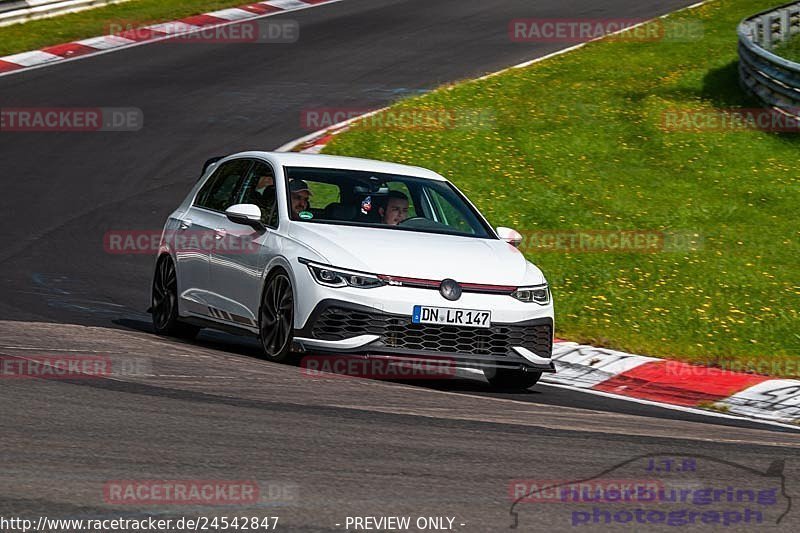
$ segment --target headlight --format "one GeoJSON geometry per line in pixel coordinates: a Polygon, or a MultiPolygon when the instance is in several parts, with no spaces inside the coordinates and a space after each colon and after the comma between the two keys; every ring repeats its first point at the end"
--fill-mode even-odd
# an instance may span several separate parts
{"type": "Polygon", "coordinates": [[[524,302],[534,302],[543,305],[549,304],[551,299],[549,288],[547,284],[529,287],[521,287],[511,294],[512,297],[524,302]]]}
{"type": "Polygon", "coordinates": [[[301,262],[306,264],[315,280],[318,283],[325,286],[339,288],[348,286],[358,288],[373,288],[385,285],[385,282],[381,280],[376,276],[371,274],[343,269],[331,266],[311,262],[307,260],[301,260],[301,262]]]}

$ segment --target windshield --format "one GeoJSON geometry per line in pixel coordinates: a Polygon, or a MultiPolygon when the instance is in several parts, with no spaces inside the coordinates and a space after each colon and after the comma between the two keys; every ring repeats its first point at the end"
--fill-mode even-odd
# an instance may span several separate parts
{"type": "Polygon", "coordinates": [[[490,229],[456,189],[447,182],[408,176],[349,170],[299,167],[285,167],[290,218],[301,222],[361,226],[430,233],[438,233],[485,238],[494,238],[490,229]]]}

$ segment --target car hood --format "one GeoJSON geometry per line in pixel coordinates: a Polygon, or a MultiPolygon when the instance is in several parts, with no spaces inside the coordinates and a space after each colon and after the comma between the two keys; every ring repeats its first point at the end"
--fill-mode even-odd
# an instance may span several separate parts
{"type": "Polygon", "coordinates": [[[464,237],[379,228],[341,226],[328,224],[294,223],[289,230],[289,235],[321,256],[319,260],[334,266],[378,274],[438,280],[450,278],[460,282],[520,286],[544,283],[544,277],[539,269],[527,261],[517,249],[502,240],[464,237]]]}

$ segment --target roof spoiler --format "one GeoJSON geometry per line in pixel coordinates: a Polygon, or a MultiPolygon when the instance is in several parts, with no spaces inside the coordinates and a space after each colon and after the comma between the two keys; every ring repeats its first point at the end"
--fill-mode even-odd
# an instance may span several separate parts
{"type": "Polygon", "coordinates": [[[206,160],[203,166],[202,171],[198,180],[203,177],[206,173],[209,167],[215,164],[226,156],[216,156],[206,160]]]}

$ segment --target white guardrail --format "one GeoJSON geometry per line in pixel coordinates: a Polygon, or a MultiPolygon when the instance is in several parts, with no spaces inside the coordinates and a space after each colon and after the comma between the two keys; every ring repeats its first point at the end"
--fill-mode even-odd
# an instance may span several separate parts
{"type": "Polygon", "coordinates": [[[8,2],[0,2],[0,26],[5,26],[84,10],[127,1],[129,0],[20,0],[8,2]]]}
{"type": "Polygon", "coordinates": [[[795,117],[800,117],[800,64],[781,57],[773,52],[776,45],[800,33],[800,2],[793,2],[747,18],[738,26],[739,46],[739,72],[742,85],[764,103],[779,111],[795,117]]]}

